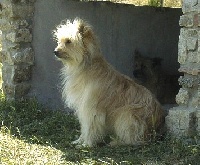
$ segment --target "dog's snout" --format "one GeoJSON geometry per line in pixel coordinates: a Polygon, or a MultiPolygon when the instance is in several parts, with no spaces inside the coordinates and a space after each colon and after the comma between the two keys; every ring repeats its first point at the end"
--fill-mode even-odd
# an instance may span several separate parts
{"type": "Polygon", "coordinates": [[[57,56],[59,56],[59,51],[56,51],[55,49],[54,54],[57,56]]]}

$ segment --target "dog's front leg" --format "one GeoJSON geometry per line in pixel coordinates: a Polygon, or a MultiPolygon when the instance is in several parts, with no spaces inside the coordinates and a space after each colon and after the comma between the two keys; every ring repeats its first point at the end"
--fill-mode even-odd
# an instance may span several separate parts
{"type": "Polygon", "coordinates": [[[94,114],[96,115],[88,116],[83,120],[82,119],[81,128],[81,133],[84,141],[83,145],[85,146],[89,146],[90,147],[95,146],[99,143],[102,143],[104,138],[105,132],[105,114],[94,114]]]}

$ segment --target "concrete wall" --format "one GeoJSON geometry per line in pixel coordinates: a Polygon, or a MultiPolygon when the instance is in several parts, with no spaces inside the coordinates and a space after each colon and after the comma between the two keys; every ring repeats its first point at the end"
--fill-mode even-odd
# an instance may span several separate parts
{"type": "Polygon", "coordinates": [[[59,81],[59,71],[62,66],[54,57],[53,51],[56,45],[52,38],[52,31],[55,27],[62,19],[79,17],[86,20],[93,25],[96,33],[100,38],[102,50],[107,60],[121,72],[132,77],[133,67],[133,56],[135,49],[138,49],[143,55],[151,57],[159,57],[163,58],[163,66],[166,72],[170,74],[177,73],[179,66],[177,60],[177,52],[178,38],[180,30],[178,22],[181,14],[181,9],[170,9],[168,8],[162,9],[147,7],[137,7],[130,5],[115,4],[102,2],[81,2],[61,0],[43,0],[41,1],[36,1],[35,8],[33,38],[33,46],[35,53],[35,66],[33,67],[32,86],[30,93],[31,96],[37,96],[38,100],[50,106],[57,107],[63,107],[61,98],[59,81]]]}

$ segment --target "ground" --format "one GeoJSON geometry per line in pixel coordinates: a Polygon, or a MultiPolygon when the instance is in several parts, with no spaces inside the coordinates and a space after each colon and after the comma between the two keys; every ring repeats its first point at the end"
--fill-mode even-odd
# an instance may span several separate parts
{"type": "Polygon", "coordinates": [[[127,165],[129,164],[158,165],[164,164],[169,165],[183,165],[188,164],[195,165],[199,164],[200,158],[200,143],[199,145],[200,138],[196,136],[190,139],[174,139],[168,135],[161,141],[153,140],[152,142],[142,146],[134,146],[116,147],[112,148],[108,146],[104,146],[96,148],[77,148],[70,143],[79,136],[79,124],[75,117],[59,110],[50,110],[37,103],[35,100],[29,100],[21,102],[7,102],[3,96],[0,102],[0,149],[0,164],[43,164],[48,165],[55,164],[92,164],[116,165],[120,164],[127,165]]]}

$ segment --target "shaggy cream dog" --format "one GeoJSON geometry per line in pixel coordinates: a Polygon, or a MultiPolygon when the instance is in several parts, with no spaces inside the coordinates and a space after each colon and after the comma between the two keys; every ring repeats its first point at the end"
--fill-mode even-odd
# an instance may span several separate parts
{"type": "Polygon", "coordinates": [[[64,65],[62,70],[63,98],[67,106],[75,110],[75,112],[78,117],[81,127],[81,134],[78,140],[74,141],[75,144],[80,144],[88,146],[94,146],[103,141],[106,134],[111,134],[115,135],[115,139],[109,144],[114,145],[133,145],[140,144],[148,140],[155,131],[162,129],[164,122],[164,112],[158,102],[151,93],[151,92],[144,87],[138,84],[133,80],[115,70],[111,65],[106,62],[101,52],[98,41],[90,25],[81,19],[76,18],[74,21],[67,20],[59,25],[53,33],[58,45],[56,47],[54,52],[58,59],[62,61],[64,65]]]}

